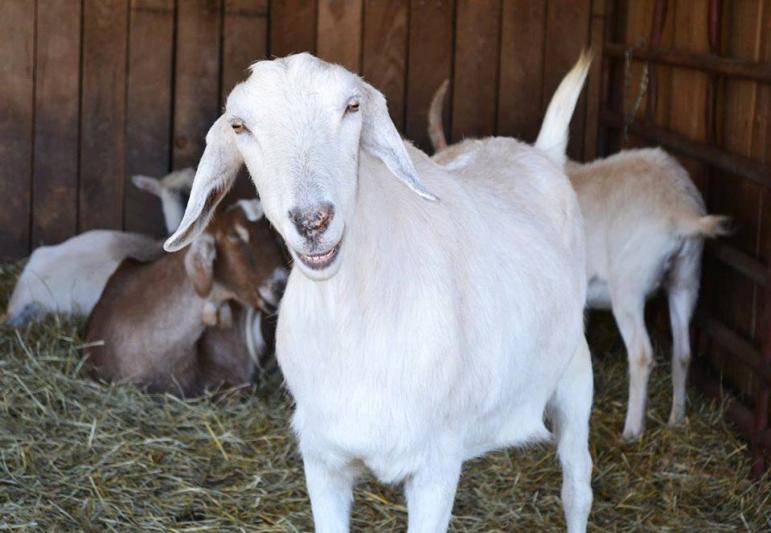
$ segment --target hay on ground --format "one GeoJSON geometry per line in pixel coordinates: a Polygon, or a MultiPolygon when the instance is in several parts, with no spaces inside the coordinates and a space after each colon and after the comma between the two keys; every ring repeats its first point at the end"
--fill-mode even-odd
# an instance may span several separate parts
{"type": "MultiPolygon", "coordinates": [[[[244,398],[236,394],[190,401],[145,395],[130,386],[100,385],[82,377],[80,368],[82,345],[77,323],[53,318],[20,331],[0,329],[0,529],[43,531],[311,531],[312,523],[298,452],[287,426],[292,407],[286,393],[275,382],[244,398]]],[[[597,531],[762,531],[771,527],[771,480],[751,481],[747,446],[723,420],[720,406],[708,403],[691,390],[686,425],[672,430],[665,425],[671,396],[666,346],[662,346],[652,381],[647,433],[639,443],[619,443],[626,398],[626,369],[622,345],[604,334],[593,346],[605,355],[595,367],[596,391],[591,438],[594,498],[590,529],[597,531]]],[[[452,531],[556,531],[565,528],[559,499],[560,473],[552,448],[546,446],[496,453],[465,465],[453,512],[452,531]]],[[[404,501],[399,489],[365,481],[356,491],[352,525],[357,531],[403,531],[407,525],[404,501]]],[[[0,302],[5,303],[18,273],[18,267],[0,267],[0,302]]]]}

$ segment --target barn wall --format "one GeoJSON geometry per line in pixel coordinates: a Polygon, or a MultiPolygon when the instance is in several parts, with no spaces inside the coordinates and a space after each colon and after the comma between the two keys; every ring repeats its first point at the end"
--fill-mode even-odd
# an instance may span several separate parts
{"type": "MultiPolygon", "coordinates": [[[[433,91],[446,77],[452,80],[445,121],[451,139],[499,133],[534,140],[545,103],[585,43],[602,40],[602,1],[577,0],[0,0],[0,102],[0,191],[5,203],[0,213],[0,258],[21,258],[40,243],[56,243],[80,231],[98,228],[124,229],[162,235],[162,220],[157,200],[135,190],[126,179],[134,174],[160,175],[173,168],[195,165],[202,151],[206,131],[220,111],[225,97],[253,60],[307,50],[359,72],[387,95],[393,120],[406,136],[427,149],[426,112],[433,91]]],[[[583,97],[574,121],[570,152],[576,159],[595,153],[596,102],[600,84],[596,75],[590,82],[591,98],[583,97]]],[[[237,185],[237,195],[254,194],[243,176],[237,185]]]]}
{"type": "MultiPolygon", "coordinates": [[[[724,166],[706,163],[703,158],[690,158],[673,146],[668,147],[681,159],[704,196],[709,212],[730,215],[734,221],[735,235],[721,241],[721,249],[710,248],[705,256],[703,283],[697,321],[700,327],[700,353],[695,366],[730,390],[750,410],[741,412],[752,425],[756,448],[764,435],[771,443],[771,435],[758,402],[768,403],[767,382],[771,372],[771,361],[762,359],[764,353],[771,354],[770,317],[763,308],[768,299],[764,285],[749,275],[750,267],[761,274],[754,277],[768,280],[771,246],[771,88],[771,0],[716,1],[712,0],[611,0],[607,2],[610,42],[624,44],[625,50],[645,51],[652,49],[741,60],[741,66],[757,73],[764,81],[733,74],[717,75],[706,69],[660,64],[636,59],[628,63],[623,56],[607,61],[609,84],[606,108],[646,127],[658,127],[688,140],[714,147],[713,155],[723,152],[739,158],[743,168],[753,167],[755,179],[727,170],[724,166]],[[653,42],[656,25],[654,14],[657,8],[664,9],[658,44],[653,42]],[[644,69],[648,68],[647,85],[643,81],[644,69]],[[655,97],[649,95],[655,82],[655,97]],[[726,253],[735,259],[725,260],[726,253]]],[[[649,135],[641,138],[615,127],[602,128],[603,152],[611,152],[621,147],[663,143],[661,136],[649,135]]]]}

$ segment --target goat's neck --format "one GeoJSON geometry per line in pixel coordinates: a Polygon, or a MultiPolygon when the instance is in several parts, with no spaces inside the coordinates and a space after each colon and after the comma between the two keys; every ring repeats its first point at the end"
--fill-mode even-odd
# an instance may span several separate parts
{"type": "Polygon", "coordinates": [[[174,321],[173,336],[170,331],[166,334],[178,340],[185,339],[198,339],[207,326],[203,321],[203,311],[207,300],[200,297],[195,291],[185,272],[184,258],[187,250],[166,256],[149,267],[156,271],[151,274],[152,283],[147,286],[164,288],[162,296],[158,296],[165,305],[159,306],[158,311],[168,316],[176,317],[174,321]]]}
{"type": "Polygon", "coordinates": [[[342,261],[338,273],[329,280],[321,282],[311,282],[326,304],[334,306],[349,305],[354,309],[376,304],[376,299],[385,295],[393,296],[393,292],[399,290],[403,276],[415,268],[416,250],[423,221],[421,211],[423,200],[412,192],[393,175],[382,162],[369,156],[363,156],[361,160],[356,206],[351,219],[347,221],[341,254],[338,260],[342,261]]]}

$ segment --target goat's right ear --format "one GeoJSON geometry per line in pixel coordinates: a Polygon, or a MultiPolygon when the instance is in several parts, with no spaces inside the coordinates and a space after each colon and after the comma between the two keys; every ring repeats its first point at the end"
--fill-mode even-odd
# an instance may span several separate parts
{"type": "Polygon", "coordinates": [[[190,246],[185,256],[184,264],[186,273],[198,295],[203,298],[207,297],[210,293],[212,289],[214,281],[213,272],[214,262],[216,258],[216,245],[214,237],[208,233],[204,233],[196,238],[190,246]]]}
{"type": "Polygon", "coordinates": [[[167,252],[177,251],[185,246],[205,230],[217,206],[230,189],[243,162],[235,142],[235,136],[224,114],[217,119],[210,129],[206,137],[206,147],[199,163],[186,209],[183,218],[174,234],[165,241],[164,248],[167,252]]]}

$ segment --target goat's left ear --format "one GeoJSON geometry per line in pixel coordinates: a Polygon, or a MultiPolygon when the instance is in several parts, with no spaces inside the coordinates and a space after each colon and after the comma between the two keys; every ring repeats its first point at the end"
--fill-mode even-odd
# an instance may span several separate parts
{"type": "Polygon", "coordinates": [[[420,196],[429,200],[436,201],[437,197],[428,190],[418,177],[417,172],[405,148],[404,143],[389,115],[385,98],[379,91],[362,80],[361,85],[363,89],[361,146],[365,150],[385,163],[389,170],[412,190],[420,196]]]}
{"type": "Polygon", "coordinates": [[[235,135],[224,114],[215,121],[206,136],[206,147],[198,165],[187,206],[183,218],[174,234],[165,241],[164,248],[168,253],[181,249],[205,230],[218,204],[225,196],[231,187],[243,162],[235,142],[235,135]]]}
{"type": "Polygon", "coordinates": [[[186,273],[198,295],[205,298],[210,294],[214,283],[213,272],[214,262],[216,258],[216,245],[214,237],[208,233],[204,233],[195,239],[190,246],[185,256],[184,264],[186,273]]]}

